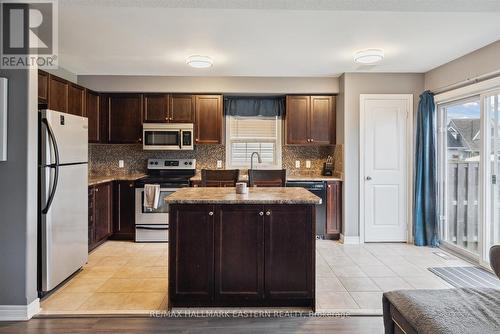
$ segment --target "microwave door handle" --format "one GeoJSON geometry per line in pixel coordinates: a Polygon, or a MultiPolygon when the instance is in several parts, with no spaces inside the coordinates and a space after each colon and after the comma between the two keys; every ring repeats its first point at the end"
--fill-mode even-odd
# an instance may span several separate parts
{"type": "Polygon", "coordinates": [[[179,130],[179,149],[182,149],[182,145],[183,139],[182,134],[182,130],[179,130]]]}

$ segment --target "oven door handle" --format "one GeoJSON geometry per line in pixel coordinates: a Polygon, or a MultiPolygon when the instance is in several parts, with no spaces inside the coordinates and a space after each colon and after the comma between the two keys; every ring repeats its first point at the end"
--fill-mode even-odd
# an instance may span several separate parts
{"type": "MultiPolygon", "coordinates": [[[[166,227],[158,227],[148,226],[140,225],[136,225],[136,229],[151,230],[168,230],[169,228],[167,224],[166,227]]],[[[161,225],[164,226],[166,225],[161,225]]]]}

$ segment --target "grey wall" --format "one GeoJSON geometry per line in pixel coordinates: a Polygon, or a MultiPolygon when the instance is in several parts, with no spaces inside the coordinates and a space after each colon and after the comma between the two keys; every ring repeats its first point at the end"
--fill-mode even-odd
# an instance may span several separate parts
{"type": "Polygon", "coordinates": [[[37,81],[36,70],[0,70],[0,77],[8,77],[8,161],[0,163],[0,266],[1,270],[0,279],[0,305],[28,305],[37,298],[37,249],[36,235],[37,217],[37,81]]]}
{"type": "Polygon", "coordinates": [[[340,91],[343,96],[341,100],[343,107],[338,109],[338,120],[343,122],[337,126],[338,134],[344,138],[337,138],[344,143],[344,185],[343,190],[344,194],[343,221],[343,234],[346,236],[359,236],[359,178],[360,174],[359,155],[359,132],[360,128],[359,121],[359,111],[360,107],[359,102],[360,94],[413,94],[414,104],[414,113],[417,110],[419,94],[424,90],[424,75],[411,73],[407,74],[362,73],[345,73],[340,79],[340,91]]]}
{"type": "Polygon", "coordinates": [[[84,75],[78,77],[78,83],[88,88],[102,92],[131,92],[135,91],[150,92],[168,92],[217,93],[241,93],[258,94],[271,93],[275,94],[298,93],[328,93],[330,94],[338,92],[338,78],[334,77],[317,77],[313,78],[307,77],[177,77],[155,76],[118,76],[96,75],[84,75]]]}
{"type": "Polygon", "coordinates": [[[45,71],[49,73],[67,80],[74,83],[77,83],[78,78],[76,74],[70,71],[63,68],[64,67],[60,67],[56,69],[46,69],[45,71]]]}
{"type": "Polygon", "coordinates": [[[483,76],[491,73],[500,71],[500,40],[491,44],[450,62],[440,66],[426,73],[425,74],[425,89],[435,91],[458,84],[465,84],[475,78],[483,76]]]}

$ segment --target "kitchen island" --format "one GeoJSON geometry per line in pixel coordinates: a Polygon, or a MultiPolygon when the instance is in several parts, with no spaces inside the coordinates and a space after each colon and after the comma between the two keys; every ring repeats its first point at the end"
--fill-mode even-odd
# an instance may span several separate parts
{"type": "Polygon", "coordinates": [[[248,194],[241,195],[235,194],[235,188],[183,188],[164,199],[169,205],[169,307],[304,307],[315,310],[315,205],[321,203],[321,199],[303,188],[250,188],[248,194]]]}

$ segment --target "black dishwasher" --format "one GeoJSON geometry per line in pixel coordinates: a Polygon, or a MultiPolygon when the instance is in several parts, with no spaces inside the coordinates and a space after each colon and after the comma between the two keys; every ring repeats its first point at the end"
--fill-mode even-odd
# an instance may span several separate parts
{"type": "Polygon", "coordinates": [[[322,203],[316,206],[316,234],[318,239],[324,239],[325,235],[326,221],[326,197],[327,195],[326,190],[326,186],[325,182],[321,181],[287,181],[286,186],[289,187],[300,187],[304,188],[308,190],[317,196],[321,198],[322,203]]]}

